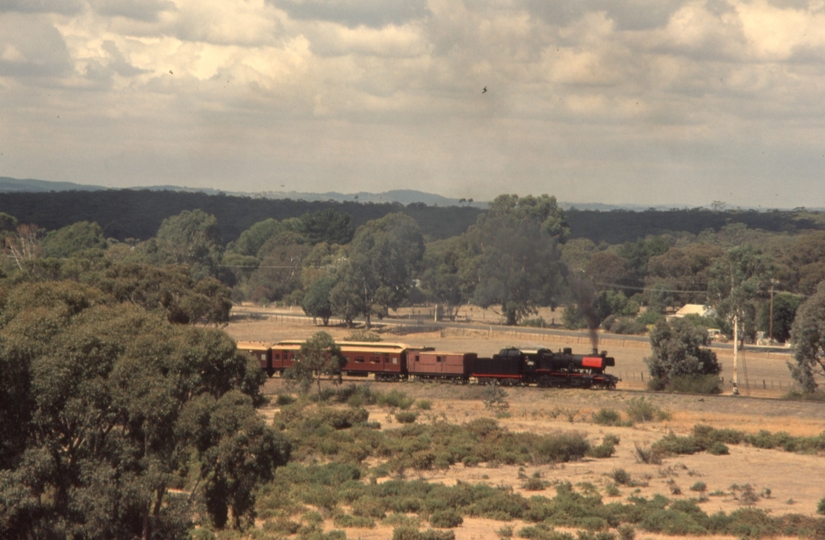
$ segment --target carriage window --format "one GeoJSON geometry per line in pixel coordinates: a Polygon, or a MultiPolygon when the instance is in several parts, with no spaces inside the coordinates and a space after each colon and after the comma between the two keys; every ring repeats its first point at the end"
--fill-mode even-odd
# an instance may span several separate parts
{"type": "Polygon", "coordinates": [[[365,362],[365,357],[363,356],[356,356],[354,359],[355,362],[361,363],[365,362]]]}
{"type": "Polygon", "coordinates": [[[275,352],[274,357],[276,360],[280,360],[280,353],[276,353],[275,352]]]}
{"type": "Polygon", "coordinates": [[[443,361],[443,357],[439,356],[437,356],[436,359],[437,362],[441,362],[443,361]]]}
{"type": "Polygon", "coordinates": [[[417,354],[415,357],[415,362],[419,362],[419,357],[417,354]]]}
{"type": "Polygon", "coordinates": [[[395,364],[399,363],[398,362],[398,359],[395,357],[392,358],[392,363],[395,364]]]}
{"type": "Polygon", "coordinates": [[[266,359],[266,355],[265,353],[261,353],[260,356],[260,360],[265,361],[266,359]]]}
{"type": "Polygon", "coordinates": [[[380,363],[380,357],[376,356],[371,356],[370,358],[370,362],[374,364],[376,364],[380,363]]]}

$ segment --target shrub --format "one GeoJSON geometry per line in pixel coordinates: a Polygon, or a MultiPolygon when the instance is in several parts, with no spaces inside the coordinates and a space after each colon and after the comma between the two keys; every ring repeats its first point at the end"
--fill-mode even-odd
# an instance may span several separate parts
{"type": "Polygon", "coordinates": [[[717,374],[706,374],[705,375],[673,377],[669,382],[666,389],[674,392],[704,394],[717,394],[722,393],[721,380],[717,374]]]}
{"type": "Polygon", "coordinates": [[[662,463],[662,451],[655,445],[659,442],[650,447],[641,446],[637,443],[634,443],[635,448],[634,449],[636,461],[640,463],[657,465],[662,463]]]}
{"type": "Polygon", "coordinates": [[[821,515],[825,515],[825,497],[823,497],[819,502],[817,508],[816,513],[821,515]]]}
{"type": "Polygon", "coordinates": [[[628,335],[635,335],[644,334],[647,330],[646,325],[629,317],[620,317],[614,320],[609,328],[609,331],[617,334],[628,335]]]}
{"type": "Polygon", "coordinates": [[[611,457],[615,452],[615,447],[614,438],[609,437],[605,437],[600,445],[593,447],[591,447],[587,454],[588,456],[601,459],[611,457]]]}
{"type": "Polygon", "coordinates": [[[631,485],[632,481],[631,475],[625,470],[621,468],[614,468],[609,475],[617,484],[627,485],[631,485]]]}
{"type": "Polygon", "coordinates": [[[646,401],[644,397],[639,398],[634,398],[629,401],[626,411],[631,420],[639,422],[647,422],[655,419],[659,421],[668,420],[672,417],[669,412],[664,411],[653,403],[646,401]]]}
{"type": "Polygon", "coordinates": [[[406,393],[398,390],[393,390],[388,393],[378,395],[376,400],[379,405],[398,408],[404,410],[409,409],[415,401],[413,398],[408,397],[406,393]]]}
{"type": "Polygon", "coordinates": [[[694,485],[689,488],[691,489],[689,490],[698,492],[703,493],[707,490],[707,485],[703,482],[699,481],[694,484],[694,485]]]}
{"type": "Polygon", "coordinates": [[[440,531],[429,529],[421,531],[415,528],[407,526],[403,526],[394,529],[392,540],[455,540],[455,534],[452,530],[440,531]]]}
{"type": "Polygon", "coordinates": [[[552,462],[566,462],[580,459],[588,453],[590,446],[583,433],[577,432],[563,432],[542,437],[537,440],[533,446],[533,462],[537,464],[542,464],[552,462]]]}
{"type": "Polygon", "coordinates": [[[520,326],[543,328],[548,326],[547,322],[541,317],[536,317],[538,318],[525,319],[521,321],[520,326]]]}
{"type": "Polygon", "coordinates": [[[350,335],[343,338],[343,341],[375,342],[380,342],[383,340],[379,334],[366,330],[360,329],[352,332],[350,335]]]}
{"type": "Polygon", "coordinates": [[[592,422],[598,425],[615,426],[619,425],[621,422],[621,418],[620,413],[613,409],[605,408],[600,409],[592,415],[592,422]]]}
{"type": "Polygon", "coordinates": [[[404,424],[410,424],[415,422],[417,418],[417,414],[413,412],[407,411],[401,411],[396,414],[395,417],[398,422],[404,424]]]}
{"type": "Polygon", "coordinates": [[[433,527],[444,528],[452,528],[460,526],[463,522],[463,518],[455,509],[436,510],[430,517],[429,522],[433,527]]]}
{"type": "Polygon", "coordinates": [[[276,405],[281,406],[289,405],[295,402],[297,400],[294,396],[287,394],[281,394],[279,393],[276,398],[276,405]]]}
{"type": "Polygon", "coordinates": [[[665,319],[664,315],[655,311],[649,310],[637,317],[636,321],[646,326],[652,325],[661,320],[665,319]]]}
{"type": "Polygon", "coordinates": [[[726,455],[730,452],[728,446],[721,442],[717,441],[712,444],[707,451],[713,455],[726,455]]]}
{"type": "Polygon", "coordinates": [[[620,540],[635,540],[635,530],[633,526],[629,524],[623,524],[618,527],[617,530],[620,540]]]}
{"type": "Polygon", "coordinates": [[[415,404],[416,407],[421,410],[431,410],[432,406],[432,402],[429,400],[418,400],[415,404]]]}

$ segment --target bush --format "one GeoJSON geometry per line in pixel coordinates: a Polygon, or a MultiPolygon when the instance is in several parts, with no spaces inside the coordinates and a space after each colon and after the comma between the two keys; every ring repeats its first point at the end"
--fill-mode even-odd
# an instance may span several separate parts
{"type": "Polygon", "coordinates": [[[420,409],[421,410],[431,410],[432,406],[432,402],[429,400],[418,400],[415,404],[416,408],[420,409]]]}
{"type": "Polygon", "coordinates": [[[631,475],[625,470],[621,468],[614,468],[611,472],[609,476],[618,484],[625,485],[631,485],[632,481],[631,475]]]}
{"type": "Polygon", "coordinates": [[[398,408],[404,410],[409,409],[415,401],[414,398],[408,397],[406,393],[398,390],[393,390],[386,394],[379,394],[376,400],[379,405],[398,408]]]}
{"type": "Polygon", "coordinates": [[[603,408],[592,414],[592,422],[598,425],[616,426],[621,424],[621,417],[619,412],[613,409],[603,408]]]}
{"type": "Polygon", "coordinates": [[[404,424],[410,424],[415,422],[417,418],[417,414],[413,412],[407,411],[401,411],[396,414],[395,417],[398,422],[404,424]]]}
{"type": "Polygon", "coordinates": [[[588,454],[590,447],[583,433],[577,432],[565,432],[550,435],[539,438],[533,446],[533,459],[534,463],[539,464],[554,462],[566,462],[580,459],[588,454]]]}
{"type": "Polygon", "coordinates": [[[647,330],[646,325],[629,317],[619,317],[609,326],[609,331],[613,333],[625,335],[635,335],[644,334],[647,330]]]}
{"type": "Polygon", "coordinates": [[[279,393],[276,398],[276,405],[281,406],[289,405],[295,402],[297,400],[294,396],[287,394],[281,394],[279,393]]]}
{"type": "Polygon", "coordinates": [[[662,453],[661,449],[657,447],[658,442],[650,447],[641,446],[637,443],[635,443],[634,453],[637,462],[647,464],[653,464],[657,465],[662,463],[662,453]]]}
{"type": "Polygon", "coordinates": [[[407,526],[403,526],[394,529],[392,540],[455,540],[455,534],[452,530],[442,531],[437,531],[430,529],[424,531],[420,531],[415,528],[407,526]]]}
{"type": "Polygon", "coordinates": [[[661,320],[665,320],[665,316],[662,314],[655,311],[649,310],[637,317],[636,321],[646,327],[649,325],[653,325],[661,320]]]}
{"type": "Polygon", "coordinates": [[[825,515],[825,497],[823,497],[819,502],[817,508],[816,513],[821,515],[825,515]]]}
{"type": "Polygon", "coordinates": [[[538,318],[525,319],[521,321],[520,326],[530,327],[543,328],[548,326],[547,322],[541,317],[536,317],[538,318]]]}
{"type": "Polygon", "coordinates": [[[629,524],[623,524],[618,527],[617,530],[620,540],[635,540],[635,530],[633,526],[629,524]]]}
{"type": "Polygon", "coordinates": [[[689,488],[691,489],[689,490],[698,492],[703,493],[707,490],[707,484],[703,482],[699,481],[689,488]]]}
{"type": "Polygon", "coordinates": [[[381,342],[382,340],[381,336],[377,333],[361,329],[352,332],[350,335],[343,338],[343,341],[372,342],[381,342]]]}
{"type": "Polygon", "coordinates": [[[728,446],[721,442],[717,441],[712,444],[707,451],[713,455],[726,455],[730,452],[728,446]]]}
{"type": "Polygon", "coordinates": [[[656,420],[660,421],[669,420],[672,415],[668,412],[663,410],[657,406],[641,397],[642,398],[634,398],[629,401],[626,411],[631,420],[638,422],[646,422],[656,420]]]}
{"type": "Polygon", "coordinates": [[[444,528],[452,528],[460,526],[463,522],[463,518],[455,509],[436,510],[430,517],[429,522],[433,527],[444,528]]]}
{"type": "Polygon", "coordinates": [[[718,375],[712,374],[705,375],[689,376],[683,376],[675,377],[669,381],[665,388],[670,391],[684,393],[708,394],[709,395],[722,393],[721,380],[718,375]]]}

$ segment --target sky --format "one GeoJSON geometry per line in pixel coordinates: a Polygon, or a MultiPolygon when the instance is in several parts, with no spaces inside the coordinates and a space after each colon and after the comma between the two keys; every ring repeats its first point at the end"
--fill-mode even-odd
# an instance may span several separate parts
{"type": "Polygon", "coordinates": [[[450,197],[489,200],[502,193],[555,195],[562,202],[698,206],[720,201],[730,205],[768,208],[825,207],[825,0],[477,0],[0,0],[0,176],[126,187],[172,184],[234,191],[381,192],[393,189],[416,189],[450,197]]]}

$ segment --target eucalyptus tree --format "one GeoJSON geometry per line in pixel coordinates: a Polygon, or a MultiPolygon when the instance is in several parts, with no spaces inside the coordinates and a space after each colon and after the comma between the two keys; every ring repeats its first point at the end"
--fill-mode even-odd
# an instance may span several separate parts
{"type": "Polygon", "coordinates": [[[520,198],[516,195],[500,195],[491,203],[488,212],[479,216],[477,223],[467,231],[468,242],[475,255],[465,263],[472,269],[465,273],[472,278],[474,287],[473,300],[481,307],[499,305],[507,324],[513,325],[526,316],[536,312],[538,307],[556,304],[565,273],[558,248],[559,242],[564,242],[569,232],[564,212],[557,204],[555,197],[544,195],[538,198],[530,196],[520,198]]]}
{"type": "Polygon", "coordinates": [[[5,290],[0,307],[0,431],[0,537],[14,539],[66,538],[81,539],[187,538],[194,518],[200,514],[217,526],[246,527],[254,522],[254,489],[289,458],[289,443],[263,421],[254,409],[264,401],[260,388],[266,378],[254,360],[238,352],[233,341],[221,331],[169,324],[165,319],[131,304],[123,304],[96,288],[75,282],[23,283],[5,290]]]}
{"type": "Polygon", "coordinates": [[[732,381],[734,394],[738,394],[738,375],[737,371],[738,353],[740,346],[740,327],[746,318],[754,318],[755,312],[753,302],[770,277],[771,268],[760,251],[748,244],[730,249],[716,261],[709,271],[708,296],[708,303],[713,306],[719,316],[728,319],[732,325],[734,346],[733,375],[732,381]]]}
{"type": "Polygon", "coordinates": [[[358,229],[350,246],[347,260],[340,268],[337,283],[330,293],[333,311],[348,320],[359,314],[365,318],[367,327],[371,326],[371,318],[377,308],[383,311],[399,307],[406,298],[413,286],[413,280],[424,252],[423,238],[416,222],[404,214],[394,213],[369,222],[358,229]]]}

